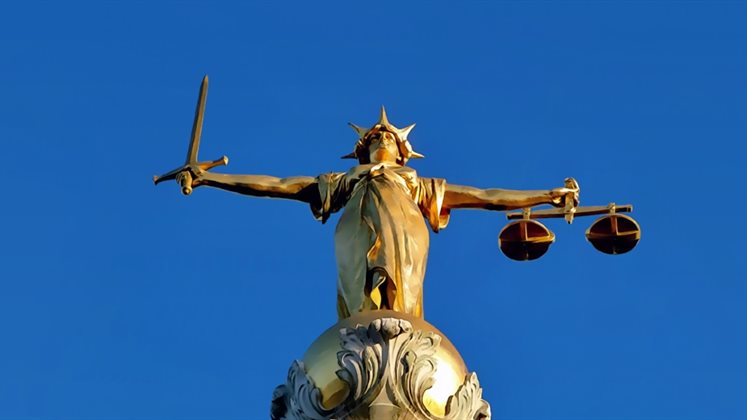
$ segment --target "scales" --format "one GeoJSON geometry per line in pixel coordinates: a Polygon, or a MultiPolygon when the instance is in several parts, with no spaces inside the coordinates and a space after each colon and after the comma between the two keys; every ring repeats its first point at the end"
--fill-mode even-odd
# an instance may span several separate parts
{"type": "MultiPolygon", "coordinates": [[[[500,249],[508,258],[519,261],[534,260],[544,255],[555,240],[555,234],[544,225],[533,219],[552,218],[565,218],[569,225],[577,216],[604,215],[592,223],[586,232],[586,238],[598,251],[608,254],[614,255],[626,253],[633,249],[639,241],[641,236],[640,225],[631,217],[620,213],[630,212],[634,209],[632,205],[618,205],[611,203],[606,206],[594,206],[576,207],[573,197],[568,196],[565,200],[564,208],[552,209],[545,209],[533,211],[528,207],[519,212],[512,212],[507,214],[507,219],[516,221],[511,222],[501,230],[498,241],[500,249]]],[[[565,184],[570,188],[578,188],[576,181],[569,177],[565,184]]]]}

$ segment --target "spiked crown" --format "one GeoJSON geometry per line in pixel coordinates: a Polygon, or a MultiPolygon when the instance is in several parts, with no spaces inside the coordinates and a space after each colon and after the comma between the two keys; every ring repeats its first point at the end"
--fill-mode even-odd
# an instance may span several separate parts
{"type": "Polygon", "coordinates": [[[358,159],[361,164],[369,163],[368,147],[370,143],[371,135],[383,131],[393,133],[396,139],[399,151],[398,164],[403,165],[411,158],[424,158],[422,154],[415,152],[407,138],[410,132],[415,127],[415,123],[400,129],[391,124],[388,120],[385,108],[382,105],[380,113],[379,121],[370,128],[366,129],[358,126],[352,123],[348,123],[355,131],[359,138],[356,144],[353,152],[342,157],[344,159],[358,159]]]}

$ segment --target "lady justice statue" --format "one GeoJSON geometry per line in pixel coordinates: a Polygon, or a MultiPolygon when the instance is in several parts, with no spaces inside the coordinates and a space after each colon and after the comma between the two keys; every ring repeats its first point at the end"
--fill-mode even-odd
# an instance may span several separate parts
{"type": "MultiPolygon", "coordinates": [[[[364,347],[391,341],[400,335],[422,330],[438,337],[440,333],[423,320],[423,287],[429,244],[428,226],[434,233],[447,226],[451,210],[466,208],[493,210],[519,209],[544,204],[562,206],[569,197],[577,204],[579,189],[563,187],[547,190],[524,191],[500,189],[484,189],[452,184],[443,179],[420,176],[408,163],[410,159],[424,157],[412,149],[408,136],[415,124],[400,129],[389,122],[383,106],[377,123],[367,129],[350,123],[358,136],[353,152],[342,157],[357,160],[357,164],[345,172],[326,173],[316,176],[301,176],[282,178],[264,175],[237,175],[213,173],[207,169],[227,162],[226,157],[213,162],[197,163],[197,155],[207,89],[206,76],[200,94],[186,165],[155,179],[155,183],[175,178],[186,195],[198,187],[208,186],[251,196],[289,199],[307,203],[316,218],[323,223],[335,212],[342,211],[335,233],[335,251],[338,270],[337,291],[337,312],[342,324],[332,328],[332,344],[324,345],[336,349],[340,368],[330,380],[327,372],[321,382],[338,381],[337,385],[320,385],[320,379],[312,374],[306,387],[320,389],[319,401],[303,403],[294,377],[310,373],[308,369],[294,365],[287,384],[273,402],[273,418],[489,418],[485,408],[459,411],[452,397],[464,382],[463,363],[454,349],[442,336],[436,340],[445,348],[440,360],[452,367],[434,365],[442,380],[452,371],[454,386],[432,383],[411,400],[426,399],[425,409],[410,401],[404,409],[394,401],[375,405],[374,389],[385,382],[383,375],[366,391],[361,389],[360,369],[346,375],[344,360],[356,359],[344,355],[356,350],[344,346],[359,336],[360,358],[366,358],[364,347]],[[377,325],[375,337],[359,323],[364,319],[377,325]],[[367,406],[365,413],[356,410],[360,406],[367,406]],[[356,324],[342,322],[352,317],[356,324]],[[315,417],[307,413],[315,410],[315,417]]],[[[402,382],[402,378],[392,372],[391,382],[402,382]]],[[[310,352],[329,353],[328,349],[316,350],[310,352]]]]}
{"type": "Polygon", "coordinates": [[[483,189],[447,183],[444,179],[420,177],[407,163],[410,159],[424,157],[412,149],[408,136],[415,124],[400,129],[390,123],[382,106],[379,119],[370,129],[351,124],[358,137],[354,151],[342,158],[357,159],[358,163],[346,172],[326,173],[315,177],[303,176],[280,178],[263,175],[237,175],[212,173],[197,167],[187,168],[175,176],[178,182],[184,182],[187,173],[191,181],[190,188],[209,186],[252,196],[289,199],[308,203],[315,217],[323,223],[336,211],[343,211],[335,231],[335,249],[338,272],[338,315],[341,319],[361,311],[388,309],[423,317],[422,291],[429,245],[429,235],[426,224],[435,232],[447,226],[452,209],[475,208],[490,210],[506,210],[530,207],[542,204],[561,206],[569,193],[577,196],[578,190],[563,187],[549,190],[525,191],[498,189],[483,189]]]}

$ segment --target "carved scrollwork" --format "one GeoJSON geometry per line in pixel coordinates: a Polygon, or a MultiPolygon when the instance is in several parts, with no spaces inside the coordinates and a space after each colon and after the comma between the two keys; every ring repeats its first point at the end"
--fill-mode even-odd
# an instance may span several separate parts
{"type": "Polygon", "coordinates": [[[278,386],[273,393],[273,398],[271,408],[271,420],[328,420],[334,411],[326,410],[321,406],[321,391],[317,388],[306,374],[304,367],[303,362],[296,360],[292,364],[289,370],[286,384],[278,386]]]}
{"type": "Polygon", "coordinates": [[[388,384],[393,385],[392,390],[397,402],[411,411],[424,414],[430,412],[424,403],[424,393],[432,387],[435,380],[434,376],[437,366],[437,361],[433,356],[440,342],[440,337],[432,332],[416,331],[406,337],[402,337],[395,356],[391,359],[400,363],[393,363],[388,384]]]}
{"type": "Polygon", "coordinates": [[[448,399],[446,410],[446,415],[442,420],[458,420],[462,419],[485,420],[490,420],[491,415],[489,403],[482,399],[482,391],[476,373],[472,372],[465,377],[465,382],[461,385],[455,394],[448,399]]]}
{"type": "Polygon", "coordinates": [[[391,419],[434,420],[490,420],[490,405],[482,399],[482,390],[474,372],[466,376],[464,382],[447,402],[445,416],[435,415],[430,412],[424,401],[425,392],[433,386],[438,362],[434,356],[442,338],[433,332],[414,330],[410,321],[394,318],[380,318],[367,325],[340,329],[340,350],[337,355],[339,369],[336,375],[349,386],[349,394],[339,405],[330,409],[324,409],[321,404],[321,393],[306,374],[302,362],[294,362],[289,371],[287,383],[276,388],[273,398],[271,416],[272,420],[362,420],[373,418],[374,406],[387,407],[391,419]]]}
{"type": "Polygon", "coordinates": [[[338,354],[338,364],[341,368],[336,372],[339,378],[350,386],[350,393],[347,398],[352,402],[357,401],[364,401],[383,384],[382,378],[386,373],[385,369],[388,363],[390,348],[393,340],[403,333],[408,333],[412,331],[412,326],[408,321],[392,318],[376,319],[367,326],[360,326],[342,329],[340,335],[342,349],[338,354]]]}

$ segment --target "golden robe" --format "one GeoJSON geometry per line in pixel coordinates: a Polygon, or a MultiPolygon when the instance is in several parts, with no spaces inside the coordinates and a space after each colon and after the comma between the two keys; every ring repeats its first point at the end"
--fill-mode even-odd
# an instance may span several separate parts
{"type": "Polygon", "coordinates": [[[324,223],[333,212],[344,209],[335,231],[335,250],[338,269],[338,315],[340,319],[348,317],[353,313],[373,309],[368,293],[382,284],[370,284],[374,272],[385,273],[387,279],[393,284],[396,293],[392,309],[422,317],[423,284],[427,260],[429,237],[425,219],[435,233],[448,224],[449,214],[442,206],[446,183],[444,179],[418,178],[415,169],[391,163],[357,165],[346,173],[328,173],[317,177],[320,196],[320,207],[312,206],[313,215],[324,223]]]}

